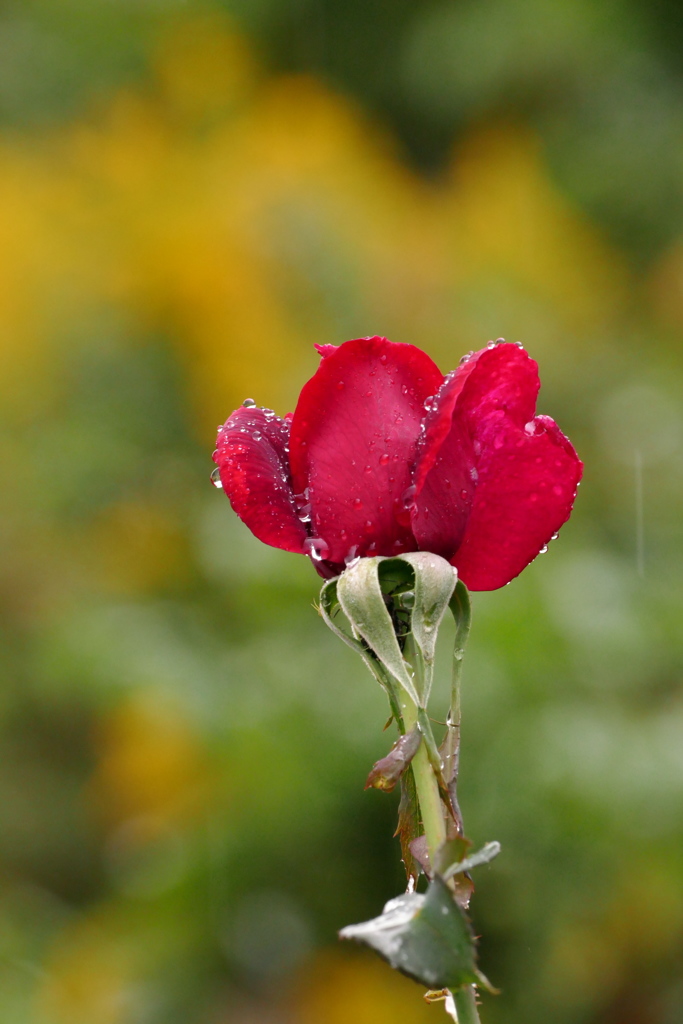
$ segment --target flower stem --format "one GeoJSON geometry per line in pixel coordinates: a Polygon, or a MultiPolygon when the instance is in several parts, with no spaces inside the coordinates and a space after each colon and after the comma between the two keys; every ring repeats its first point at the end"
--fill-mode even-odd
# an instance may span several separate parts
{"type": "Polygon", "coordinates": [[[474,986],[466,986],[453,993],[453,999],[456,1010],[458,1024],[480,1024],[480,1019],[478,1013],[474,986]]]}
{"type": "MultiPolygon", "coordinates": [[[[437,852],[446,839],[446,828],[443,808],[437,780],[430,762],[424,737],[411,763],[430,860],[433,864],[437,852]]],[[[416,725],[418,716],[418,708],[409,700],[405,706],[403,715],[407,733],[416,725]]]]}

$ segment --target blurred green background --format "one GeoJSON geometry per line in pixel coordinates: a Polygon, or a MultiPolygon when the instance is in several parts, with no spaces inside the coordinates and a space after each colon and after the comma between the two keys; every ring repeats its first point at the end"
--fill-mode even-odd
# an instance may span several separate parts
{"type": "Polygon", "coordinates": [[[502,592],[474,595],[474,629],[466,662],[461,803],[474,840],[500,839],[504,854],[480,874],[473,907],[484,970],[503,994],[483,999],[484,1024],[681,1024],[683,1002],[683,12],[668,0],[184,0],[5,0],[0,6],[0,630],[0,1015],[4,1024],[418,1024],[446,1017],[378,959],[335,942],[336,928],[372,915],[402,887],[393,796],[362,790],[367,770],[388,747],[383,694],[311,608],[320,583],[307,560],[259,545],[208,481],[216,425],[248,395],[284,414],[318,363],[311,344],[376,333],[422,346],[447,370],[490,338],[520,339],[542,367],[541,403],[576,443],[587,467],[575,514],[549,552],[502,592]]]}

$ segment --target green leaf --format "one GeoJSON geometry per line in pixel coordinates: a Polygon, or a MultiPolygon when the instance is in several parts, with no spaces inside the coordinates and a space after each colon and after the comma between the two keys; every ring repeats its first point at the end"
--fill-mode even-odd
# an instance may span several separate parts
{"type": "Polygon", "coordinates": [[[355,633],[363,638],[390,674],[407,692],[416,705],[420,702],[411,675],[405,662],[395,634],[393,622],[386,605],[378,577],[379,558],[361,558],[356,564],[351,566],[338,578],[336,591],[339,602],[355,633]]]}
{"type": "Polygon", "coordinates": [[[377,761],[370,772],[366,781],[365,789],[374,788],[388,792],[392,791],[417,751],[422,739],[419,729],[415,727],[407,734],[400,736],[388,754],[383,758],[377,761]]]}
{"type": "Polygon", "coordinates": [[[382,914],[378,918],[342,929],[340,937],[361,942],[371,947],[389,962],[391,966],[431,989],[447,988],[453,991],[470,984],[488,984],[476,967],[476,949],[475,940],[465,912],[457,903],[445,882],[438,875],[431,883],[425,895],[407,893],[387,903],[382,914]]]}

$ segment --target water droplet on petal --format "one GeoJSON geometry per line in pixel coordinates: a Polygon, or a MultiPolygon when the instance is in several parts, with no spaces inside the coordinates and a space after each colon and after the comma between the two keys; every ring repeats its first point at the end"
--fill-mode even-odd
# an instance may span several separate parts
{"type": "Polygon", "coordinates": [[[308,555],[315,561],[320,561],[326,559],[329,553],[329,546],[322,538],[310,537],[305,540],[303,546],[304,553],[308,555]]]}
{"type": "Polygon", "coordinates": [[[248,408],[252,408],[256,406],[256,402],[251,398],[247,398],[242,403],[243,407],[248,408]]]}
{"type": "Polygon", "coordinates": [[[254,440],[258,442],[262,439],[262,435],[260,431],[256,430],[254,430],[251,435],[254,440]]]}
{"type": "Polygon", "coordinates": [[[519,341],[517,341],[514,343],[518,348],[523,350],[524,348],[523,344],[519,341]]]}
{"type": "Polygon", "coordinates": [[[218,489],[223,489],[223,485],[220,476],[220,470],[217,466],[212,472],[210,476],[211,481],[214,487],[218,489]]]}
{"type": "Polygon", "coordinates": [[[524,427],[525,433],[529,435],[535,435],[536,431],[536,424],[533,420],[526,423],[524,427]]]}
{"type": "Polygon", "coordinates": [[[543,554],[547,552],[548,548],[548,545],[546,544],[540,549],[539,554],[543,554]]]}
{"type": "Polygon", "coordinates": [[[345,382],[343,381],[339,381],[336,386],[338,390],[343,390],[345,386],[345,382]]]}
{"type": "Polygon", "coordinates": [[[379,461],[380,465],[384,466],[388,464],[390,460],[390,457],[388,453],[383,453],[380,457],[379,461]]]}
{"type": "Polygon", "coordinates": [[[355,509],[362,509],[363,505],[362,501],[359,497],[355,497],[357,498],[354,498],[352,504],[355,509]]]}
{"type": "Polygon", "coordinates": [[[401,498],[401,503],[405,509],[410,510],[415,507],[415,497],[417,490],[416,485],[410,485],[404,492],[401,498]]]}
{"type": "Polygon", "coordinates": [[[462,489],[460,493],[462,500],[467,500],[468,496],[468,492],[466,489],[462,489]]]}
{"type": "Polygon", "coordinates": [[[478,471],[476,467],[471,467],[470,470],[470,475],[471,479],[475,482],[478,481],[479,476],[478,471]]]}
{"type": "Polygon", "coordinates": [[[387,362],[387,356],[384,352],[381,356],[380,354],[380,361],[383,365],[384,364],[387,362]]]}
{"type": "Polygon", "coordinates": [[[360,559],[358,552],[358,545],[353,545],[348,551],[344,559],[345,565],[349,567],[356,564],[360,559]]]}

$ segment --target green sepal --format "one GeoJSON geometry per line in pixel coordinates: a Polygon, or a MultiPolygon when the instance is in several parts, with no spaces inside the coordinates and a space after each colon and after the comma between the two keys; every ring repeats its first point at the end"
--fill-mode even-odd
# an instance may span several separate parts
{"type": "Polygon", "coordinates": [[[395,633],[393,621],[387,607],[379,581],[378,570],[382,558],[361,558],[356,564],[349,567],[337,580],[337,596],[343,611],[351,624],[354,633],[362,637],[394,679],[403,687],[415,704],[420,703],[411,673],[404,659],[395,633]]]}
{"type": "Polygon", "coordinates": [[[325,582],[321,590],[320,597],[319,611],[326,624],[336,636],[359,655],[373,676],[386,692],[390,702],[392,713],[388,726],[393,718],[397,721],[400,733],[404,731],[403,722],[395,686],[392,679],[388,677],[381,662],[372,651],[360,640],[341,629],[334,620],[337,609],[342,607],[338,599],[337,588],[340,576],[325,582]]]}
{"type": "Polygon", "coordinates": [[[346,927],[339,933],[341,938],[354,939],[371,947],[395,968],[430,989],[446,988],[453,991],[470,984],[478,984],[488,988],[489,984],[476,966],[476,943],[468,918],[443,879],[436,875],[425,894],[407,893],[388,902],[379,917],[363,923],[346,927]]]}
{"type": "Polygon", "coordinates": [[[431,689],[438,631],[440,625],[452,599],[457,581],[457,573],[453,566],[443,558],[428,552],[415,552],[401,555],[395,559],[410,564],[414,574],[414,598],[411,609],[411,633],[424,661],[424,682],[421,705],[426,706],[431,689]]]}

